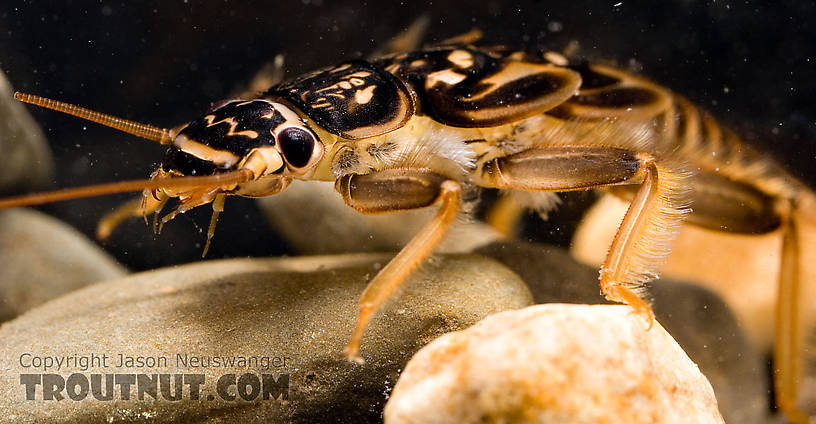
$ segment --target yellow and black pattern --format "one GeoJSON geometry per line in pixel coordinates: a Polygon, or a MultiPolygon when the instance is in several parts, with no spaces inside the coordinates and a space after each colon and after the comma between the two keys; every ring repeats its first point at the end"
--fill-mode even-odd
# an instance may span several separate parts
{"type": "Polygon", "coordinates": [[[178,134],[216,150],[225,150],[240,156],[246,155],[253,148],[275,144],[273,130],[280,125],[285,122],[285,118],[274,107],[272,103],[263,100],[243,101],[239,100],[229,102],[198,119],[191,122],[183,129],[178,134]]]}
{"type": "Polygon", "coordinates": [[[189,123],[178,132],[162,162],[161,169],[180,173],[182,175],[206,175],[233,168],[254,149],[276,145],[276,131],[287,123],[288,119],[276,108],[274,103],[264,100],[255,100],[249,101],[237,100],[220,104],[204,116],[189,123]]]}
{"type": "Polygon", "coordinates": [[[624,71],[603,65],[581,65],[571,68],[580,73],[582,81],[580,89],[576,95],[567,100],[552,112],[552,114],[566,119],[612,119],[643,120],[651,118],[666,111],[672,104],[671,92],[666,89],[648,81],[634,76],[624,71]]]}
{"type": "Polygon", "coordinates": [[[282,98],[290,102],[328,131],[348,139],[358,139],[380,135],[402,127],[414,114],[414,100],[402,82],[382,69],[362,60],[357,60],[316,72],[272,88],[264,95],[282,98]]]}
{"type": "Polygon", "coordinates": [[[381,59],[374,62],[407,83],[420,101],[422,113],[444,124],[459,127],[485,127],[506,124],[550,110],[573,96],[579,88],[581,80],[578,73],[569,69],[547,63],[524,53],[497,49],[480,49],[465,45],[446,45],[433,47],[410,53],[402,53],[381,59]]]}

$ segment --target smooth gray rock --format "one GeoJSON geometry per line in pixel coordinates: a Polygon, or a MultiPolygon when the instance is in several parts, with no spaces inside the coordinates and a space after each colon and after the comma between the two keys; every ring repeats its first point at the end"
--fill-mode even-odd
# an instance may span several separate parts
{"type": "Polygon", "coordinates": [[[50,149],[40,128],[29,114],[24,105],[14,99],[12,89],[1,68],[0,70],[0,151],[3,155],[3,170],[0,174],[0,193],[17,193],[41,187],[49,182],[54,172],[54,164],[50,149]]]}
{"type": "Polygon", "coordinates": [[[20,208],[0,211],[0,289],[0,322],[10,319],[35,306],[74,290],[96,282],[123,277],[128,271],[105,252],[73,228],[49,216],[33,210],[20,208]]]}
{"type": "MultiPolygon", "coordinates": [[[[440,257],[413,275],[401,293],[374,319],[365,336],[361,352],[367,363],[361,366],[339,358],[357,316],[359,295],[369,281],[391,256],[366,254],[319,257],[211,261],[141,273],[76,291],[32,310],[0,327],[0,422],[343,422],[380,422],[383,405],[399,373],[415,351],[443,333],[467,327],[491,313],[528,306],[533,300],[526,286],[512,271],[492,260],[476,255],[440,257]],[[68,378],[72,374],[114,373],[127,374],[204,374],[200,400],[191,400],[185,388],[183,400],[136,400],[136,387],[131,388],[132,400],[123,400],[117,385],[113,401],[97,401],[91,393],[83,400],[42,401],[42,386],[36,386],[35,400],[26,400],[26,386],[20,383],[20,375],[46,372],[29,367],[31,358],[26,353],[37,356],[109,355],[108,368],[98,364],[84,371],[75,365],[46,371],[68,378]],[[288,400],[226,401],[217,395],[216,380],[227,374],[271,374],[282,385],[281,374],[289,374],[288,400]],[[175,363],[177,354],[216,356],[252,356],[273,358],[268,370],[261,363],[242,367],[220,368],[194,368],[175,363]],[[119,354],[167,359],[167,367],[150,368],[116,367],[119,354]]],[[[237,385],[228,389],[235,394],[237,385]]]]}

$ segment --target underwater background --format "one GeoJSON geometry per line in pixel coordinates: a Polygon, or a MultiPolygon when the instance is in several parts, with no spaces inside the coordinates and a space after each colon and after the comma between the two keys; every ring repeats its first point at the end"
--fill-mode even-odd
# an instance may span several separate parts
{"type": "MultiPolygon", "coordinates": [[[[14,88],[158,126],[171,127],[194,118],[250,80],[255,73],[278,54],[284,54],[287,78],[352,58],[365,57],[424,14],[431,20],[424,40],[431,43],[478,27],[485,32],[484,43],[560,51],[577,41],[579,57],[629,68],[686,96],[789,168],[794,175],[816,186],[812,164],[816,153],[816,1],[694,1],[690,0],[638,1],[404,2],[298,1],[184,1],[69,1],[59,2],[7,1],[0,8],[0,65],[14,88]]],[[[163,156],[164,147],[72,117],[31,107],[31,112],[43,128],[55,155],[58,171],[50,189],[148,177],[163,156]]],[[[210,208],[199,208],[172,221],[158,237],[138,219],[120,227],[106,248],[133,271],[199,260],[210,208]]],[[[229,198],[207,258],[293,254],[270,228],[252,199],[229,198]]],[[[92,235],[98,220],[112,208],[131,198],[132,194],[73,201],[40,207],[92,235]]],[[[577,194],[548,224],[536,221],[525,226],[528,238],[564,245],[589,196],[577,194]]]]}

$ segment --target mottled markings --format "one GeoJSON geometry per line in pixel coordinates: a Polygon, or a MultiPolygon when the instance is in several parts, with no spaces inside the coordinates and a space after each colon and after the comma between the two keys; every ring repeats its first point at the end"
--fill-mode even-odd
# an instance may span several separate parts
{"type": "Polygon", "coordinates": [[[425,88],[430,89],[440,83],[452,86],[461,82],[467,78],[467,76],[450,69],[445,69],[428,74],[426,78],[425,88]]]}
{"type": "Polygon", "coordinates": [[[325,70],[270,89],[266,94],[272,96],[280,96],[292,102],[319,125],[328,131],[346,138],[355,139],[370,137],[390,131],[404,125],[413,113],[414,109],[413,98],[402,83],[391,74],[362,60],[341,65],[337,68],[325,70]]]}
{"type": "Polygon", "coordinates": [[[481,83],[490,86],[478,94],[471,95],[466,101],[477,101],[482,99],[501,87],[512,83],[523,78],[542,73],[547,72],[547,67],[542,65],[517,62],[510,62],[498,72],[482,80],[481,83]]]}
{"type": "Polygon", "coordinates": [[[526,56],[525,52],[520,51],[516,51],[507,56],[507,60],[508,59],[516,61],[521,61],[525,60],[526,56]]]}
{"type": "Polygon", "coordinates": [[[560,66],[567,66],[569,63],[568,59],[562,54],[557,52],[552,51],[548,51],[543,54],[544,59],[548,61],[553,64],[560,66]]]}
{"type": "Polygon", "coordinates": [[[365,104],[369,102],[373,97],[376,86],[372,85],[363,89],[360,89],[355,92],[355,101],[359,104],[365,104]]]}
{"type": "Polygon", "coordinates": [[[386,71],[392,74],[395,74],[399,72],[401,68],[401,65],[397,63],[393,63],[395,64],[388,65],[385,69],[386,71]]]}
{"type": "Polygon", "coordinates": [[[277,110],[273,104],[273,108],[271,111],[260,116],[261,119],[266,119],[271,121],[271,131],[272,131],[287,120],[280,111],[277,110]]]}
{"type": "Polygon", "coordinates": [[[226,135],[227,136],[244,136],[253,139],[257,138],[259,135],[257,131],[251,130],[245,130],[236,132],[235,130],[238,124],[234,117],[228,117],[215,122],[215,115],[208,115],[204,117],[207,123],[206,127],[211,127],[222,123],[226,123],[230,125],[230,127],[226,135]]]}
{"type": "Polygon", "coordinates": [[[348,77],[353,78],[351,77],[366,78],[372,76],[372,73],[367,71],[360,71],[349,75],[348,77]]]}
{"type": "MultiPolygon", "coordinates": [[[[364,72],[358,72],[347,76],[342,80],[327,87],[316,90],[316,92],[320,93],[333,90],[350,90],[354,87],[366,84],[365,78],[371,76],[371,73],[363,71],[364,72]]],[[[337,96],[341,98],[346,98],[342,95],[342,91],[336,91],[333,93],[326,93],[329,95],[337,96]]]]}
{"type": "Polygon", "coordinates": [[[403,58],[385,58],[376,64],[393,73],[412,87],[422,104],[423,113],[444,124],[461,127],[491,126],[510,122],[538,113],[543,113],[559,105],[577,93],[580,85],[580,76],[573,70],[550,64],[526,53],[501,47],[481,49],[463,45],[450,46],[437,46],[408,54],[403,58]]]}
{"type": "Polygon", "coordinates": [[[179,136],[174,139],[173,144],[178,150],[202,160],[210,162],[219,167],[226,168],[231,167],[239,161],[240,157],[228,151],[214,149],[201,143],[191,140],[184,136],[179,136]]]}
{"type": "Polygon", "coordinates": [[[452,51],[447,57],[447,60],[455,65],[460,68],[469,68],[473,66],[474,60],[472,54],[465,50],[458,50],[460,49],[452,51]]]}

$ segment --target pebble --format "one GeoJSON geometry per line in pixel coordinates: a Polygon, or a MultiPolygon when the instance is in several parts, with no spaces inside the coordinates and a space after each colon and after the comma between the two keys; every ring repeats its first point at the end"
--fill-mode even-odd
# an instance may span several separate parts
{"type": "Polygon", "coordinates": [[[0,211],[0,287],[0,322],[10,319],[40,304],[90,284],[124,276],[128,271],[95,244],[70,226],[45,214],[29,209],[20,208],[0,211]]]}
{"type": "Polygon", "coordinates": [[[13,91],[4,73],[0,68],[0,150],[3,154],[3,170],[0,174],[0,193],[20,193],[44,186],[49,183],[54,173],[54,164],[50,148],[41,129],[28,112],[25,106],[13,98],[13,91]]]}
{"type": "Polygon", "coordinates": [[[723,423],[711,385],[669,334],[658,323],[645,332],[646,323],[626,306],[547,304],[493,315],[466,330],[442,336],[418,352],[407,365],[385,409],[385,423],[480,423],[489,422],[546,423],[723,423]]]}
{"type": "Polygon", "coordinates": [[[0,327],[0,422],[244,422],[381,422],[382,409],[398,376],[410,357],[422,346],[446,332],[463,329],[493,313],[531,305],[531,294],[517,275],[495,261],[476,255],[441,256],[415,273],[398,296],[374,318],[364,337],[361,353],[366,365],[354,364],[340,357],[357,317],[359,294],[391,256],[371,253],[334,256],[210,261],[140,273],[75,291],[33,309],[0,327]],[[63,401],[43,400],[43,385],[34,386],[33,400],[26,400],[26,385],[21,383],[21,374],[32,374],[42,380],[47,373],[58,375],[47,380],[63,379],[78,399],[83,379],[93,381],[92,374],[166,375],[191,374],[190,382],[203,377],[198,400],[191,399],[192,387],[186,384],[181,400],[168,401],[159,388],[159,401],[147,394],[140,401],[134,384],[130,400],[123,400],[120,385],[114,385],[114,401],[95,400],[92,390],[80,400],[69,399],[69,388],[60,391],[63,401]],[[98,362],[83,368],[79,358],[60,368],[35,367],[38,358],[91,357],[108,356],[107,367],[98,362]],[[214,366],[214,357],[259,359],[226,367],[214,366]],[[233,401],[218,392],[217,381],[222,381],[233,401]],[[253,384],[265,391],[270,399],[264,400],[253,384]],[[194,367],[191,357],[202,358],[194,367]],[[126,361],[119,367],[120,354],[126,361]]]}

